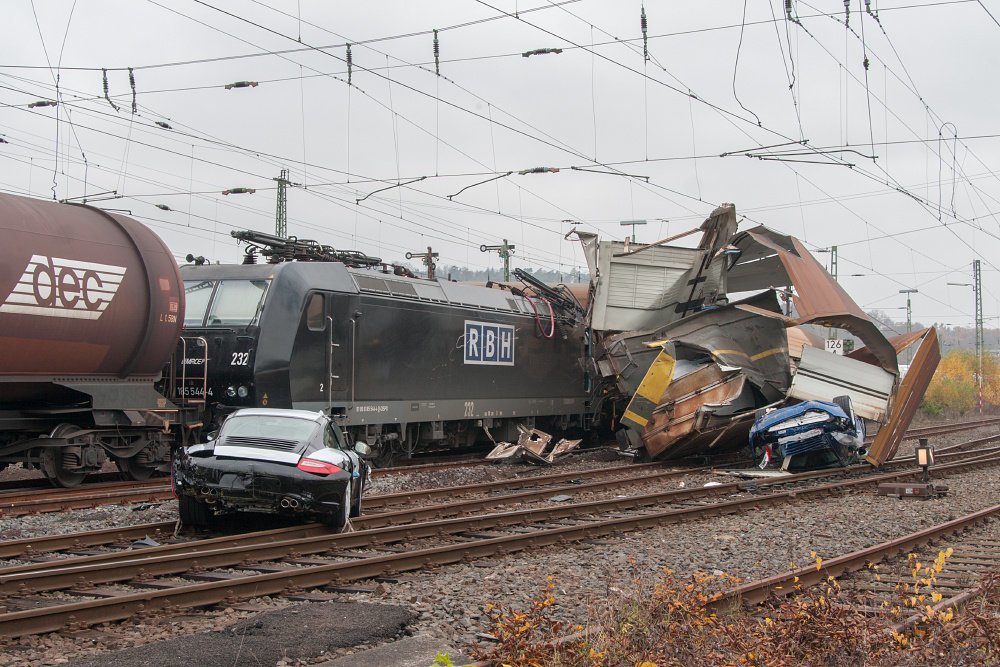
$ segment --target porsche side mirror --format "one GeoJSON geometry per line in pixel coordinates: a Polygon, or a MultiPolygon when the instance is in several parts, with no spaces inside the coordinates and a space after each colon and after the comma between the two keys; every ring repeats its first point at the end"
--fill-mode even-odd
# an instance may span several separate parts
{"type": "Polygon", "coordinates": [[[354,449],[356,453],[363,457],[370,456],[372,452],[372,448],[368,444],[361,442],[356,442],[354,449]]]}

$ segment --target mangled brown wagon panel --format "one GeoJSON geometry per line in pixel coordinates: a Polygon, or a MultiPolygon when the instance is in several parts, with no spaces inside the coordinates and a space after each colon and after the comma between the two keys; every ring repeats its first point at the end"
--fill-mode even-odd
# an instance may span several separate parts
{"type": "Polygon", "coordinates": [[[895,395],[887,423],[879,430],[866,458],[871,465],[880,466],[895,456],[903,437],[923,399],[924,394],[933,377],[934,373],[941,358],[938,337],[934,328],[929,328],[922,339],[911,364],[895,395]]]}
{"type": "Polygon", "coordinates": [[[670,388],[664,396],[661,404],[646,427],[642,440],[650,457],[658,457],[662,454],[673,455],[670,449],[679,443],[687,436],[701,434],[713,429],[712,417],[716,410],[724,410],[743,393],[746,378],[737,368],[723,367],[713,362],[682,378],[670,388]]]}

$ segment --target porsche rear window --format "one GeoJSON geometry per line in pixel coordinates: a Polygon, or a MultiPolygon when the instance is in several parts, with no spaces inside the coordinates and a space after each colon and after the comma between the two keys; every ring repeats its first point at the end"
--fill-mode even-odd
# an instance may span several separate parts
{"type": "Polygon", "coordinates": [[[273,438],[303,441],[311,437],[318,425],[315,421],[293,417],[288,417],[265,415],[232,416],[225,424],[222,435],[228,436],[273,438]]]}

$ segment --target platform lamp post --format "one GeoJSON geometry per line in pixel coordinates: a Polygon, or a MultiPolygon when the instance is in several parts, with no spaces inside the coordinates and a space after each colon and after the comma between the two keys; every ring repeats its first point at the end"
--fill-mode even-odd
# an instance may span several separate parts
{"type": "Polygon", "coordinates": [[[633,220],[621,221],[620,224],[622,226],[632,226],[631,242],[636,243],[635,227],[641,225],[647,225],[647,220],[643,219],[641,220],[633,220]]]}
{"type": "Polygon", "coordinates": [[[929,445],[927,438],[920,438],[918,446],[915,449],[917,463],[923,470],[922,482],[926,484],[929,482],[929,467],[934,464],[934,450],[933,446],[929,445]]]}

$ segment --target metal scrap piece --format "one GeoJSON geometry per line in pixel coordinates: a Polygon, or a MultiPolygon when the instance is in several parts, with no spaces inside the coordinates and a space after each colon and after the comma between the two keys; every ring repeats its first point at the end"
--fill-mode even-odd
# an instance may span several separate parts
{"type": "Polygon", "coordinates": [[[518,462],[548,465],[553,463],[556,459],[564,456],[569,452],[578,447],[582,439],[572,440],[560,439],[546,455],[545,452],[552,439],[551,435],[536,429],[526,429],[519,426],[521,433],[517,444],[505,442],[498,443],[494,449],[486,455],[486,460],[496,462],[513,463],[518,462]]]}

